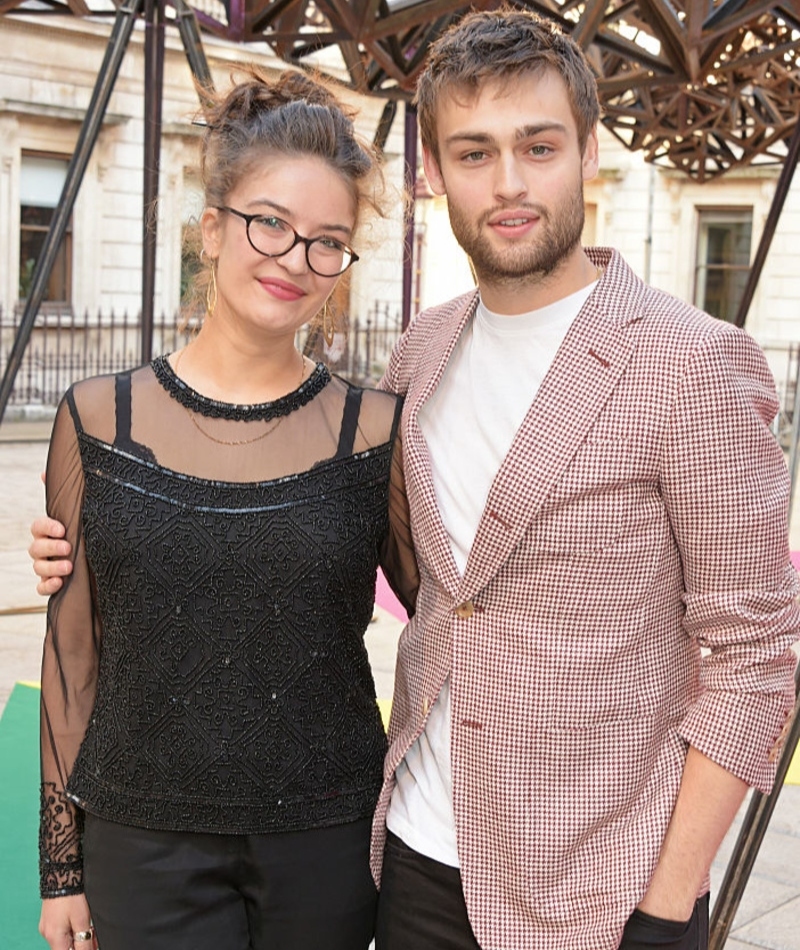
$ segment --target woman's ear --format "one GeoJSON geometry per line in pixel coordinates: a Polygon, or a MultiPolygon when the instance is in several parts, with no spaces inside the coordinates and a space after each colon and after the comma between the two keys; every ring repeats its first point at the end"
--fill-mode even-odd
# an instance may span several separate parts
{"type": "Polygon", "coordinates": [[[220,248],[222,236],[221,232],[222,226],[222,216],[218,209],[212,208],[205,208],[200,218],[200,228],[202,240],[202,249],[211,259],[215,259],[219,257],[220,248]]]}

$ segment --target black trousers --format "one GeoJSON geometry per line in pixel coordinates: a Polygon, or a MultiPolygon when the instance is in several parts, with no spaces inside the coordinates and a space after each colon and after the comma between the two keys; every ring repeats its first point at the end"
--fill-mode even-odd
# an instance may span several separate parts
{"type": "Polygon", "coordinates": [[[368,867],[371,820],[306,831],[257,835],[223,835],[146,830],[112,823],[87,814],[83,840],[85,889],[99,945],[105,950],[330,950],[367,950],[374,932],[377,893],[368,867]]]}
{"type": "MultiPolygon", "coordinates": [[[[459,870],[418,854],[389,831],[386,846],[376,929],[376,950],[480,950],[468,919],[459,870]]],[[[691,920],[687,923],[664,921],[636,910],[627,922],[619,950],[648,950],[653,947],[662,950],[708,950],[708,894],[696,902],[691,920]]]]}
{"type": "Polygon", "coordinates": [[[619,950],[645,950],[658,947],[664,950],[707,950],[709,937],[709,894],[696,901],[693,913],[689,921],[685,923],[659,919],[635,909],[625,928],[619,950]]]}
{"type": "Polygon", "coordinates": [[[376,950],[480,950],[468,919],[459,870],[431,859],[411,849],[398,837],[388,832],[383,865],[376,931],[376,950]]]}

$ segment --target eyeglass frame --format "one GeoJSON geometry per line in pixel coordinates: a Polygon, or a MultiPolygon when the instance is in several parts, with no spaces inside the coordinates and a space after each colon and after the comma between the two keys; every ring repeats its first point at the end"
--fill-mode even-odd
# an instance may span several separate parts
{"type": "Polygon", "coordinates": [[[341,276],[356,262],[360,259],[358,254],[347,244],[336,238],[324,237],[309,238],[301,235],[290,223],[276,215],[270,215],[262,213],[247,214],[229,206],[214,206],[215,210],[231,213],[245,221],[246,225],[246,235],[249,243],[256,252],[267,258],[276,259],[289,253],[299,243],[304,244],[306,263],[310,270],[318,276],[325,278],[329,278],[341,276]],[[250,226],[252,221],[258,218],[269,218],[274,218],[286,226],[294,235],[294,240],[286,250],[276,254],[269,254],[256,247],[250,235],[250,226]],[[322,274],[314,268],[310,261],[309,252],[311,244],[326,239],[335,241],[350,255],[350,259],[345,267],[335,274],[322,274]]]}

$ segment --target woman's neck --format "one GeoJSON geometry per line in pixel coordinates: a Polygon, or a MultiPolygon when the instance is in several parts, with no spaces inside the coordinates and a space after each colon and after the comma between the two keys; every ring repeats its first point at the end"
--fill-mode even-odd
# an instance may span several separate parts
{"type": "Polygon", "coordinates": [[[295,390],[311,371],[313,365],[296,350],[293,339],[279,339],[263,345],[244,344],[232,341],[204,326],[197,337],[170,358],[170,362],[177,375],[190,387],[206,397],[223,402],[245,405],[272,401],[295,390]]]}

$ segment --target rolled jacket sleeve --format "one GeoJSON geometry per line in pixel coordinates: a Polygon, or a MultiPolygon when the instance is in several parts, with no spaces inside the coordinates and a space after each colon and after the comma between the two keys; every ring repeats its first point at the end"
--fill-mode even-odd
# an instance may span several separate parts
{"type": "Polygon", "coordinates": [[[679,728],[685,740],[724,768],[764,792],[769,792],[775,778],[775,747],[794,702],[793,674],[796,658],[790,647],[797,638],[800,622],[797,598],[800,587],[789,557],[787,522],[789,481],[783,453],[769,427],[778,407],[773,381],[760,348],[745,333],[724,325],[693,352],[672,409],[661,465],[661,484],[667,509],[682,561],[685,585],[685,630],[707,651],[701,666],[701,691],[679,728]]]}

